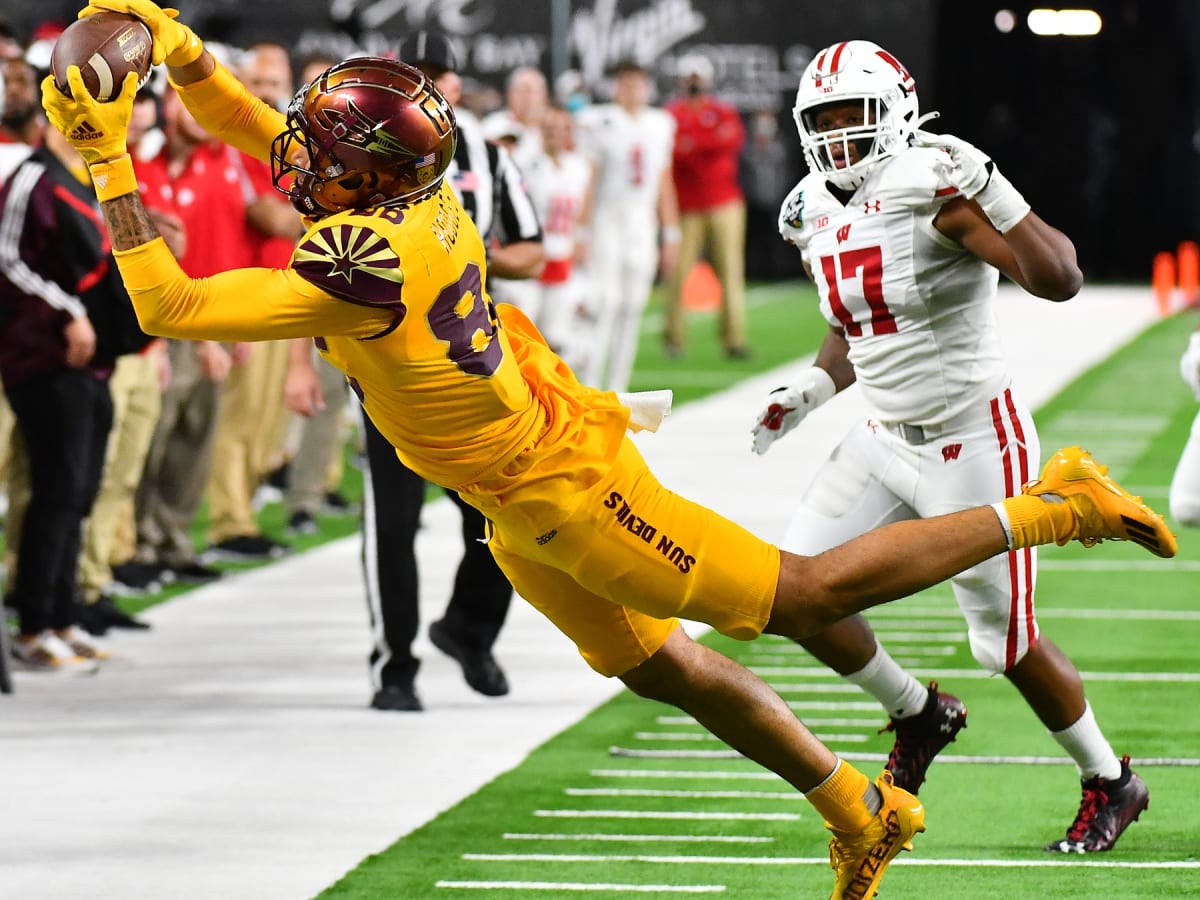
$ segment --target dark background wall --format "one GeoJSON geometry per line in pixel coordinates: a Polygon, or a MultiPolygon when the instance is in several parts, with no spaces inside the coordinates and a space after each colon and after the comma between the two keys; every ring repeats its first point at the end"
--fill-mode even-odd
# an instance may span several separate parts
{"type": "MultiPolygon", "coordinates": [[[[467,75],[498,86],[515,65],[533,64],[552,74],[565,66],[580,69],[596,85],[613,62],[629,55],[656,66],[663,94],[670,93],[674,62],[683,51],[701,51],[714,62],[719,92],[748,113],[765,108],[776,113],[787,145],[791,181],[804,173],[789,113],[799,75],[817,49],[843,38],[870,38],[894,52],[915,75],[923,109],[943,112],[937,126],[984,146],[1043,216],[1076,239],[1085,269],[1092,278],[1146,280],[1153,252],[1200,236],[1200,3],[1195,0],[1102,0],[1088,5],[1102,13],[1105,29],[1095,38],[1038,38],[1023,25],[1031,3],[970,0],[861,0],[851,3],[804,0],[247,0],[178,0],[183,16],[203,37],[238,44],[265,37],[291,44],[299,55],[310,50],[387,52],[409,31],[425,27],[446,31],[458,42],[467,75]],[[997,9],[1005,6],[1017,13],[1018,27],[1004,35],[993,24],[997,9]],[[554,33],[564,35],[565,46],[555,47],[554,33]]],[[[40,20],[73,18],[79,0],[0,0],[0,13],[29,33],[40,20]]]]}

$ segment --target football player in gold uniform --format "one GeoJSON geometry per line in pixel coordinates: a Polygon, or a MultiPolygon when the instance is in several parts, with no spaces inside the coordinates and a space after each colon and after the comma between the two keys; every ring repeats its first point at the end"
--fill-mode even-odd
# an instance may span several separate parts
{"type": "Polygon", "coordinates": [[[820,743],[771,689],[745,668],[686,637],[675,616],[702,621],[735,638],[752,639],[764,631],[799,639],[851,613],[910,594],[998,553],[1038,543],[1133,538],[1158,555],[1174,555],[1174,539],[1158,515],[1120,489],[1078,448],[1060,452],[1022,496],[948,516],[891,525],[814,558],[786,554],[709,510],[662,488],[626,434],[631,414],[615,394],[582,386],[515,307],[495,308],[482,287],[487,252],[443,178],[454,148],[454,113],[436,88],[417,70],[393,60],[361,58],[337,64],[299,91],[285,117],[256,99],[205,50],[195,34],[148,0],[94,0],[83,15],[105,8],[137,15],[155,35],[154,61],[163,62],[186,105],[207,130],[260,159],[272,159],[277,182],[310,221],[287,269],[244,269],[192,280],[181,271],[142,207],[124,142],[136,78],[109,104],[90,100],[77,69],[69,70],[70,98],[45,81],[42,100],[51,119],[89,164],[125,284],[147,332],[172,337],[240,341],[312,337],[327,359],[346,374],[370,416],[407,466],[428,480],[457,491],[492,522],[491,549],[520,594],[555,622],[599,673],[619,677],[636,693],[681,707],[726,742],[803,791],[833,832],[834,897],[871,897],[888,863],[925,825],[922,805],[883,774],[873,782],[820,743]]]}

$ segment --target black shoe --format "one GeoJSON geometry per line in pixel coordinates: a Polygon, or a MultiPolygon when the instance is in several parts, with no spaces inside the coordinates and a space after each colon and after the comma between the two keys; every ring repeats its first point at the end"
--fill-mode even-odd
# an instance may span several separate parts
{"type": "Polygon", "coordinates": [[[752,354],[749,348],[744,346],[726,348],[725,355],[729,360],[747,360],[751,358],[752,354]]]}
{"type": "Polygon", "coordinates": [[[174,579],[183,582],[198,584],[213,582],[221,578],[223,574],[221,570],[207,566],[195,560],[169,567],[167,571],[173,575],[174,579]]]}
{"type": "Polygon", "coordinates": [[[323,512],[328,515],[335,516],[345,516],[354,514],[356,511],[356,505],[339,492],[334,491],[324,493],[323,500],[323,512]]]}
{"type": "Polygon", "coordinates": [[[132,561],[112,566],[112,580],[117,591],[122,593],[127,590],[131,593],[153,593],[161,590],[162,584],[163,568],[157,565],[132,561]]]}
{"type": "Polygon", "coordinates": [[[1134,822],[1149,806],[1149,794],[1145,782],[1130,768],[1128,755],[1121,759],[1121,774],[1117,779],[1109,781],[1098,776],[1082,782],[1082,801],[1075,820],[1068,829],[1065,837],[1047,844],[1044,850],[1065,853],[1089,853],[1107,851],[1113,847],[1125,829],[1134,822]]]}
{"type": "Polygon", "coordinates": [[[423,711],[423,706],[411,682],[406,684],[392,684],[386,685],[374,694],[371,703],[371,707],[378,710],[393,711],[423,711]]]}
{"type": "Polygon", "coordinates": [[[284,463],[267,474],[264,483],[281,491],[286,491],[289,483],[290,468],[288,463],[284,463]]]}
{"type": "Polygon", "coordinates": [[[915,795],[924,781],[927,771],[935,756],[949,743],[955,740],[957,733],[966,727],[967,710],[962,701],[952,695],[938,692],[937,682],[931,682],[925,707],[917,716],[901,719],[891,719],[884,730],[895,731],[895,741],[885,767],[892,774],[895,785],[915,795]]]}
{"type": "MultiPolygon", "coordinates": [[[[83,604],[83,613],[94,623],[98,623],[106,629],[113,628],[131,630],[147,630],[151,628],[150,624],[136,618],[117,607],[112,597],[102,594],[97,600],[90,604],[83,604]]],[[[89,633],[95,634],[99,633],[80,623],[89,633]]]]}
{"type": "Polygon", "coordinates": [[[457,661],[462,667],[464,677],[468,685],[476,691],[487,696],[497,697],[509,694],[509,687],[504,674],[489,651],[469,648],[455,637],[440,619],[429,626],[429,637],[434,646],[457,661]]]}
{"type": "Polygon", "coordinates": [[[314,517],[308,512],[302,510],[294,513],[289,517],[287,528],[288,533],[294,535],[311,535],[319,533],[320,526],[314,517]]]}
{"type": "Polygon", "coordinates": [[[277,559],[285,555],[291,548],[286,544],[272,540],[262,535],[239,535],[210,546],[204,554],[205,560],[223,560],[235,562],[256,562],[277,559]]]}

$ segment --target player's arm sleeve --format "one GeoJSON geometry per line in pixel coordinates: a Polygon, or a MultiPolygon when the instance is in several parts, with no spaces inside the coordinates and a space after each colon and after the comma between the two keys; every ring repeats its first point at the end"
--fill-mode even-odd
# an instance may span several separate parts
{"type": "Polygon", "coordinates": [[[286,123],[283,115],[255,96],[221,63],[217,61],[213,73],[202,80],[185,85],[174,85],[185,105],[202,127],[212,135],[263,162],[269,161],[273,140],[285,130],[286,123]]]}
{"type": "Polygon", "coordinates": [[[393,326],[401,312],[395,309],[370,309],[338,300],[290,269],[247,268],[229,271],[207,278],[192,279],[183,272],[161,238],[131,249],[113,252],[144,332],[169,338],[233,341],[252,341],[321,336],[347,336],[367,338],[381,334],[393,326]]]}

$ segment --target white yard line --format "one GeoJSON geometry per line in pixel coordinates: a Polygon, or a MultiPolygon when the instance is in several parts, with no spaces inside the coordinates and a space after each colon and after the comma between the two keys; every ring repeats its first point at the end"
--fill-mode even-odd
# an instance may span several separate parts
{"type": "MultiPolygon", "coordinates": [[[[733,749],[708,750],[651,749],[616,747],[609,747],[610,755],[619,758],[650,759],[693,759],[724,760],[745,758],[733,749]]],[[[956,755],[938,754],[937,763],[988,765],[1074,765],[1068,757],[1046,756],[956,755]]],[[[1200,758],[1184,757],[1138,757],[1135,764],[1139,767],[1178,767],[1185,768],[1200,767],[1200,758]]],[[[638,770],[638,777],[662,777],[729,778],[738,777],[771,779],[771,773],[750,773],[739,777],[737,773],[711,774],[703,770],[692,770],[687,776],[668,774],[650,776],[646,770],[638,770]]],[[[851,761],[881,762],[887,760],[887,753],[839,752],[839,756],[851,761]]],[[[611,770],[613,775],[622,770],[611,770]]],[[[668,773],[677,770],[661,770],[668,773]]]]}
{"type": "Polygon", "coordinates": [[[692,835],[601,833],[576,834],[572,833],[504,833],[501,839],[521,841],[563,841],[657,843],[722,843],[755,844],[774,843],[775,838],[768,836],[746,835],[692,835]]]}
{"type": "Polygon", "coordinates": [[[642,893],[682,893],[686,894],[719,893],[726,891],[725,885],[684,885],[600,883],[527,881],[468,881],[438,880],[434,886],[443,889],[518,891],[524,893],[541,891],[570,892],[642,893]]]}
{"type": "MultiPolygon", "coordinates": [[[[547,854],[541,853],[519,854],[463,853],[463,860],[493,862],[637,863],[695,865],[764,866],[829,865],[829,857],[730,857],[679,855],[621,854],[547,854]]],[[[1096,868],[1184,870],[1200,869],[1200,861],[1190,860],[1168,861],[1143,861],[1048,859],[1024,860],[990,859],[940,859],[904,856],[896,859],[893,864],[930,867],[1039,868],[1096,868]]]]}

